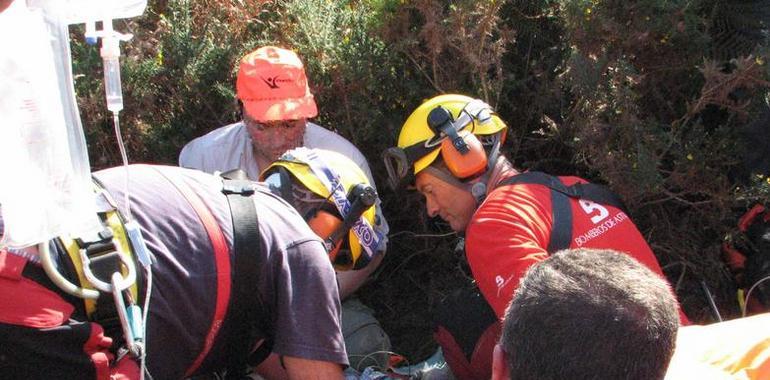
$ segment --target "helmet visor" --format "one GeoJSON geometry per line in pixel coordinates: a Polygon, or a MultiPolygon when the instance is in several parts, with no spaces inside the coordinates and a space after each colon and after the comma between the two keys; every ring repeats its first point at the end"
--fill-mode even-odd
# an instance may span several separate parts
{"type": "Polygon", "coordinates": [[[439,150],[439,146],[430,145],[425,142],[421,142],[405,148],[394,147],[388,148],[383,154],[383,158],[388,174],[388,182],[392,189],[397,191],[408,185],[414,184],[414,173],[422,169],[422,167],[415,168],[415,164],[421,159],[439,150]]]}
{"type": "Polygon", "coordinates": [[[388,175],[388,182],[390,187],[394,190],[400,190],[404,184],[408,183],[413,172],[411,163],[410,163],[404,150],[397,147],[390,147],[383,154],[383,159],[388,175]]]}

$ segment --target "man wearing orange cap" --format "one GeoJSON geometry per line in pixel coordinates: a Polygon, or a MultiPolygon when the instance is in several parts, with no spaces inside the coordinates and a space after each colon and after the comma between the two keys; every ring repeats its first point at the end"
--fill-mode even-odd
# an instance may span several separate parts
{"type": "MultiPolygon", "coordinates": [[[[182,150],[179,157],[179,166],[210,172],[224,172],[234,169],[242,169],[250,179],[257,180],[261,172],[286,151],[301,146],[337,152],[347,157],[363,171],[372,186],[375,184],[366,159],[356,147],[340,135],[307,121],[318,114],[316,103],[309,87],[303,64],[295,52],[274,46],[264,46],[248,54],[240,60],[236,83],[237,96],[241,109],[242,121],[219,128],[188,143],[182,150]]],[[[356,300],[351,298],[342,304],[342,325],[351,366],[379,351],[390,349],[389,339],[369,309],[356,300]]],[[[374,229],[382,238],[377,249],[380,253],[364,267],[337,273],[340,299],[345,299],[363,284],[371,273],[378,267],[386,250],[387,234],[389,229],[377,199],[374,229]]]]}
{"type": "MultiPolygon", "coordinates": [[[[243,169],[249,178],[256,180],[265,168],[287,150],[301,146],[335,151],[348,157],[364,171],[371,184],[375,184],[366,159],[357,148],[340,135],[307,121],[318,114],[316,103],[309,87],[303,64],[295,52],[274,46],[263,46],[241,58],[236,83],[237,97],[241,106],[242,121],[219,128],[188,143],[182,150],[179,157],[179,166],[211,172],[243,169]]],[[[380,263],[382,254],[365,268],[340,274],[340,297],[345,298],[356,290],[380,263]]],[[[386,246],[388,226],[377,203],[376,229],[384,238],[378,249],[384,252],[386,246]]]]}

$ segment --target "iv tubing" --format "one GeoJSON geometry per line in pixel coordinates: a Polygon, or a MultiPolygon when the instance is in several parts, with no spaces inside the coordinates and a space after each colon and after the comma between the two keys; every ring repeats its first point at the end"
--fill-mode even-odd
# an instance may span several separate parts
{"type": "Polygon", "coordinates": [[[114,129],[123,165],[125,169],[124,196],[124,203],[126,211],[126,217],[127,221],[133,220],[133,216],[131,210],[131,206],[129,198],[129,181],[128,160],[126,151],[124,143],[122,137],[119,122],[119,117],[117,112],[113,112],[113,117],[114,129]]]}
{"type": "Polygon", "coordinates": [[[126,211],[125,215],[128,221],[133,220],[129,198],[129,185],[128,162],[127,155],[120,130],[119,119],[119,113],[123,108],[123,99],[120,72],[120,50],[119,41],[127,37],[120,34],[113,29],[113,22],[111,18],[106,17],[102,21],[102,47],[99,52],[103,60],[104,81],[107,109],[113,113],[113,119],[114,129],[120,152],[123,165],[126,170],[124,189],[124,203],[126,211]]]}
{"type": "Polygon", "coordinates": [[[747,309],[749,298],[752,292],[757,286],[765,281],[770,280],[770,276],[767,276],[763,278],[754,283],[750,288],[744,300],[742,310],[742,316],[746,318],[747,309]]]}
{"type": "MultiPolygon", "coordinates": [[[[144,341],[147,342],[148,341],[147,334],[148,314],[151,294],[152,284],[152,272],[151,267],[148,265],[143,267],[146,271],[146,287],[145,300],[143,310],[143,331],[144,341]]],[[[146,371],[149,376],[152,380],[152,376],[147,372],[146,365],[146,351],[147,353],[146,346],[139,359],[140,363],[140,380],[144,380],[146,371]]]]}
{"type": "MultiPolygon", "coordinates": [[[[126,150],[120,128],[119,113],[123,108],[123,100],[121,84],[119,59],[120,55],[119,40],[128,40],[130,36],[121,35],[113,30],[112,20],[106,17],[102,22],[102,44],[101,55],[103,59],[105,78],[105,92],[108,111],[112,111],[114,130],[125,172],[124,191],[123,197],[124,201],[126,224],[133,221],[133,216],[131,211],[130,190],[130,177],[128,167],[129,163],[126,150]]],[[[147,342],[147,333],[148,315],[152,285],[152,271],[149,263],[144,263],[143,268],[146,272],[146,286],[144,306],[142,310],[142,326],[144,342],[147,342]]],[[[144,380],[145,374],[152,380],[151,374],[146,369],[146,346],[139,353],[140,380],[144,380]]]]}

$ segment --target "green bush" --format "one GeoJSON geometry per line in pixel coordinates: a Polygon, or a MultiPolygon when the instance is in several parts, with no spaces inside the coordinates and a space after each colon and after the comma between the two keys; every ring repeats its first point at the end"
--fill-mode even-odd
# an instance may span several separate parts
{"type": "MultiPolygon", "coordinates": [[[[764,193],[753,186],[766,187],[768,183],[740,184],[738,169],[745,149],[739,132],[766,110],[767,74],[760,40],[740,33],[763,33],[760,18],[770,16],[767,3],[747,1],[733,8],[716,1],[604,1],[566,0],[560,2],[566,40],[571,52],[564,71],[566,88],[574,100],[563,127],[573,135],[576,156],[600,178],[610,184],[631,206],[636,222],[648,233],[662,264],[678,264],[671,277],[688,274],[694,282],[703,279],[723,291],[718,300],[727,309],[734,301],[719,255],[720,243],[735,227],[733,209],[745,208],[745,202],[767,200],[748,194],[764,193]],[[744,12],[750,9],[756,11],[747,16],[744,12]]],[[[705,306],[687,302],[698,296],[699,290],[677,289],[695,319],[706,318],[705,306]]]]}

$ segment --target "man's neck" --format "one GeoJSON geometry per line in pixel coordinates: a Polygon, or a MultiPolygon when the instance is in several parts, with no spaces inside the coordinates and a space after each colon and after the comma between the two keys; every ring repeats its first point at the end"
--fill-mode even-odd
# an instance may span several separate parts
{"type": "Polygon", "coordinates": [[[274,161],[260,153],[256,147],[252,145],[253,153],[253,155],[257,164],[258,168],[260,172],[266,169],[266,168],[274,161]]]}
{"type": "Polygon", "coordinates": [[[497,186],[502,180],[509,178],[520,173],[518,170],[516,170],[508,159],[501,154],[497,159],[497,160],[487,181],[487,194],[491,193],[497,186]]]}

